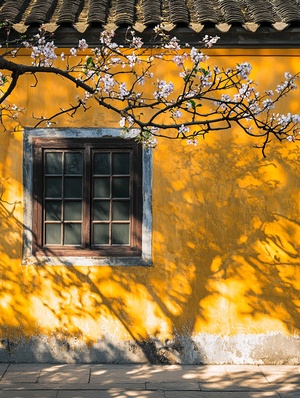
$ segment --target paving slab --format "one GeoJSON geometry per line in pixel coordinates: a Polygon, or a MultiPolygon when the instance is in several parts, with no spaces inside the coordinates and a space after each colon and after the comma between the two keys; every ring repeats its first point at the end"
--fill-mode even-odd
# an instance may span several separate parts
{"type": "Polygon", "coordinates": [[[201,392],[191,391],[186,392],[178,391],[165,391],[165,398],[281,398],[276,392],[205,392],[199,391],[201,392]]]}
{"type": "Polygon", "coordinates": [[[24,372],[31,371],[31,372],[38,371],[36,372],[48,369],[50,366],[50,368],[54,365],[44,364],[37,364],[27,363],[24,363],[20,364],[9,364],[8,367],[8,371],[19,372],[24,372]]]}
{"type": "MultiPolygon", "coordinates": [[[[121,389],[111,389],[106,391],[100,391],[96,390],[92,391],[80,391],[76,392],[70,391],[59,391],[57,397],[58,398],[128,398],[165,398],[163,391],[133,391],[121,389]]],[[[181,398],[185,398],[182,395],[181,398]]]]}
{"type": "Polygon", "coordinates": [[[15,390],[21,391],[22,390],[47,390],[51,389],[56,390],[73,390],[77,391],[82,390],[108,390],[114,388],[119,388],[129,390],[135,390],[139,391],[142,390],[146,390],[145,383],[124,383],[102,384],[78,383],[61,383],[57,384],[51,383],[21,383],[15,384],[17,383],[6,382],[8,383],[0,383],[0,390],[6,391],[15,390]]]}
{"type": "Polygon", "coordinates": [[[37,371],[32,372],[28,371],[27,372],[23,372],[7,371],[2,378],[1,382],[7,383],[5,382],[22,383],[35,383],[37,382],[40,375],[40,371],[36,372],[37,371]]]}
{"type": "Polygon", "coordinates": [[[300,389],[298,390],[293,392],[289,392],[285,393],[280,392],[280,397],[283,398],[299,398],[300,396],[300,389]]]}
{"type": "Polygon", "coordinates": [[[57,391],[54,390],[50,391],[35,391],[27,390],[25,391],[0,391],[0,398],[56,398],[57,396],[57,391]]]}
{"type": "MultiPolygon", "coordinates": [[[[131,382],[177,382],[181,380],[184,381],[195,381],[205,379],[210,375],[213,377],[210,373],[201,373],[203,367],[199,367],[199,371],[193,367],[188,367],[176,365],[164,366],[138,365],[140,366],[104,365],[93,365],[91,368],[91,377],[90,382],[93,383],[131,382]]],[[[220,380],[221,377],[229,378],[224,370],[223,373],[218,372],[215,380],[220,380]],[[221,373],[224,376],[220,376],[221,373]]]]}
{"type": "Polygon", "coordinates": [[[176,390],[187,391],[199,391],[200,389],[199,384],[196,382],[183,382],[179,383],[165,382],[158,383],[152,382],[148,382],[150,383],[146,383],[146,389],[149,390],[168,390],[172,391],[176,390]]]}
{"type": "Polygon", "coordinates": [[[56,365],[54,366],[50,366],[42,370],[38,381],[42,383],[84,383],[88,383],[90,379],[90,365],[82,365],[78,366],[74,365],[56,365]]]}
{"type": "Polygon", "coordinates": [[[8,367],[8,364],[0,364],[0,382],[1,380],[3,377],[3,376],[5,373],[8,367]]]}
{"type": "Polygon", "coordinates": [[[265,383],[266,384],[258,384],[260,383],[247,385],[246,380],[245,383],[238,384],[232,383],[199,383],[200,385],[200,390],[203,391],[214,391],[218,392],[225,391],[229,392],[244,391],[254,392],[255,391],[277,391],[276,387],[265,383]]]}

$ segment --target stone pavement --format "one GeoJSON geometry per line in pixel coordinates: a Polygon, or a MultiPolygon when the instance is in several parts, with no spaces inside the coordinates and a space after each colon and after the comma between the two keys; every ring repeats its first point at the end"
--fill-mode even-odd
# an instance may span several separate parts
{"type": "Polygon", "coordinates": [[[91,364],[85,365],[55,364],[12,364],[0,363],[0,398],[159,398],[300,398],[300,366],[240,365],[190,365],[183,366],[179,365],[158,366],[152,365],[136,365],[91,364]]]}

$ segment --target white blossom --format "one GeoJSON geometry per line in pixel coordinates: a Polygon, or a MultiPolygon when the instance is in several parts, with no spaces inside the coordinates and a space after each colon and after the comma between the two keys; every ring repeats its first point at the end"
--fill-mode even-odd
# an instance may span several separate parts
{"type": "Polygon", "coordinates": [[[217,43],[217,41],[221,38],[218,36],[214,36],[214,37],[206,35],[205,35],[202,40],[202,41],[205,45],[205,47],[209,48],[213,46],[213,45],[217,43]]]}
{"type": "Polygon", "coordinates": [[[170,49],[178,51],[181,49],[179,42],[179,41],[176,37],[172,37],[174,38],[171,38],[169,42],[164,46],[166,49],[170,49]]]}
{"type": "Polygon", "coordinates": [[[269,109],[273,109],[275,107],[274,104],[273,100],[269,99],[271,98],[267,98],[263,101],[262,105],[263,104],[264,109],[269,110],[269,109]]]}
{"type": "Polygon", "coordinates": [[[200,50],[198,50],[194,47],[192,47],[190,51],[190,56],[192,60],[195,64],[206,61],[208,58],[207,56],[203,54],[200,50]]]}
{"type": "Polygon", "coordinates": [[[110,75],[106,74],[102,77],[101,81],[102,80],[104,84],[104,91],[107,93],[111,93],[111,92],[114,87],[116,83],[114,79],[110,75]]]}
{"type": "Polygon", "coordinates": [[[81,39],[80,41],[79,39],[78,48],[80,50],[84,50],[89,47],[88,46],[88,45],[85,39],[81,39]]]}
{"type": "Polygon", "coordinates": [[[125,127],[126,123],[126,118],[124,117],[122,117],[119,123],[120,127],[123,128],[125,127]]]}
{"type": "Polygon", "coordinates": [[[129,95],[130,93],[131,92],[127,90],[126,83],[121,83],[119,87],[118,98],[123,99],[129,95]]]}
{"type": "Polygon", "coordinates": [[[173,111],[172,116],[174,119],[177,119],[182,117],[182,113],[181,111],[177,109],[178,110],[173,111]]]}
{"type": "Polygon", "coordinates": [[[155,99],[160,99],[162,98],[167,99],[167,98],[174,90],[174,85],[172,82],[168,83],[165,82],[167,81],[162,80],[158,80],[157,83],[157,91],[153,92],[155,93],[153,94],[155,99]]]}
{"type": "Polygon", "coordinates": [[[141,38],[139,37],[133,37],[132,42],[133,47],[137,49],[141,48],[143,45],[144,44],[141,38]]]}
{"type": "Polygon", "coordinates": [[[184,125],[183,123],[178,129],[178,133],[183,134],[188,133],[190,129],[189,128],[189,127],[184,125]]]}
{"type": "Polygon", "coordinates": [[[238,64],[236,68],[238,72],[238,75],[243,79],[247,80],[252,69],[252,65],[250,63],[246,62],[243,63],[239,64],[238,64]]]}

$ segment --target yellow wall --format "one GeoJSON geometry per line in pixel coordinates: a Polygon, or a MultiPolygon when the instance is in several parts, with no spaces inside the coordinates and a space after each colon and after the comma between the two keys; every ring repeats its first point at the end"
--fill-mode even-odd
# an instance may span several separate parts
{"type": "MultiPolygon", "coordinates": [[[[114,358],[113,349],[125,350],[124,358],[137,361],[136,350],[144,349],[152,338],[165,344],[166,338],[182,344],[172,346],[184,361],[218,362],[213,346],[225,351],[220,356],[226,362],[277,362],[271,347],[263,360],[257,349],[260,343],[256,336],[279,336],[280,342],[300,337],[300,274],[299,251],[300,232],[299,213],[299,143],[271,144],[265,160],[259,150],[253,149],[253,141],[241,135],[236,128],[229,132],[215,133],[200,142],[197,147],[190,147],[183,143],[161,140],[153,153],[153,268],[137,267],[21,266],[23,197],[22,184],[22,131],[1,133],[1,155],[0,174],[4,201],[0,202],[0,337],[0,358],[14,358],[20,345],[37,339],[50,349],[54,360],[90,360],[88,356],[83,359],[78,352],[96,347],[100,340],[108,358],[114,358]],[[241,336],[248,336],[241,353],[223,341],[238,342],[241,336]],[[204,341],[211,343],[211,348],[205,347],[204,341]],[[216,343],[221,336],[223,343],[216,343]]],[[[285,71],[296,72],[300,71],[300,58],[298,52],[283,50],[214,50],[209,62],[228,66],[234,62],[250,61],[254,68],[253,78],[268,87],[280,80],[285,71]]],[[[37,88],[29,87],[33,77],[23,77],[12,101],[28,109],[22,123],[26,126],[32,126],[32,114],[39,116],[73,102],[74,91],[59,78],[41,78],[37,88]]],[[[97,107],[83,114],[61,120],[56,127],[118,127],[118,119],[97,107]]],[[[281,111],[299,113],[299,91],[285,101],[281,111]]],[[[43,352],[32,352],[32,358],[43,362],[43,352]]],[[[287,362],[300,361],[300,354],[292,359],[286,346],[287,362]]]]}

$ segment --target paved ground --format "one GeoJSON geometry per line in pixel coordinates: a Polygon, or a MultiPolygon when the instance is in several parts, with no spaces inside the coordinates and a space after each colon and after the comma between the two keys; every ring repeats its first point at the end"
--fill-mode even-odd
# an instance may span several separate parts
{"type": "Polygon", "coordinates": [[[135,365],[77,365],[61,364],[57,365],[47,364],[8,364],[0,363],[0,398],[158,398],[300,398],[300,366],[243,366],[231,365],[209,366],[181,366],[177,365],[167,366],[135,365]]]}

